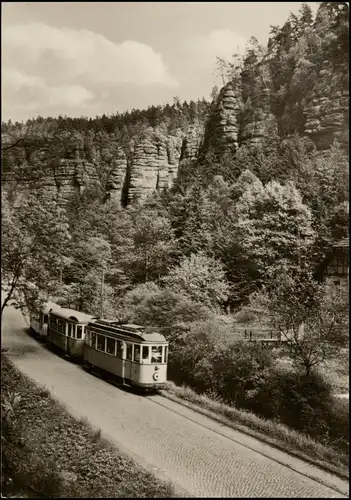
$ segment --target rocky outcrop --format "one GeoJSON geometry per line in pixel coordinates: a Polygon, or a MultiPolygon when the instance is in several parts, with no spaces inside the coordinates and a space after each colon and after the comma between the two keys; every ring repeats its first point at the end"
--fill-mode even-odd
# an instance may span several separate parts
{"type": "Polygon", "coordinates": [[[240,115],[242,102],[241,99],[241,88],[229,81],[221,90],[216,100],[213,104],[209,119],[206,125],[204,141],[204,151],[211,149],[215,155],[220,155],[229,149],[234,152],[238,146],[238,142],[240,115]]]}
{"type": "Polygon", "coordinates": [[[58,199],[64,202],[70,200],[73,194],[82,194],[87,187],[95,183],[100,182],[95,168],[93,164],[85,162],[84,160],[76,159],[72,160],[62,159],[54,171],[54,181],[57,189],[58,199]]]}
{"type": "Polygon", "coordinates": [[[243,71],[241,75],[243,105],[240,124],[239,137],[240,145],[244,144],[250,146],[258,146],[263,144],[265,140],[278,134],[278,126],[276,118],[271,112],[271,83],[268,69],[265,64],[257,64],[254,69],[243,71]]]}
{"type": "MultiPolygon", "coordinates": [[[[317,149],[322,151],[328,149],[336,139],[347,151],[348,147],[348,126],[349,95],[347,78],[341,68],[337,72],[333,67],[331,61],[325,60],[313,87],[310,92],[308,101],[304,110],[305,120],[305,134],[309,136],[316,145],[317,149]]],[[[345,70],[347,74],[347,68],[345,70]]]]}
{"type": "Polygon", "coordinates": [[[123,148],[118,148],[117,155],[113,162],[113,169],[109,176],[107,180],[106,187],[107,195],[109,199],[120,205],[122,204],[123,200],[123,194],[124,188],[129,179],[127,179],[128,173],[127,158],[123,148]]]}
{"type": "Polygon", "coordinates": [[[195,162],[198,160],[200,151],[203,143],[204,137],[204,125],[200,123],[194,123],[189,126],[188,131],[182,142],[181,152],[180,157],[180,163],[185,162],[195,162]]]}
{"type": "Polygon", "coordinates": [[[147,131],[140,139],[136,141],[130,167],[130,173],[128,189],[128,200],[129,204],[133,199],[144,200],[152,191],[160,191],[170,188],[178,172],[179,163],[183,138],[181,133],[173,136],[167,136],[156,129],[152,129],[147,131]]]}
{"type": "Polygon", "coordinates": [[[325,150],[329,148],[336,139],[343,147],[348,148],[348,93],[344,91],[338,90],[331,95],[325,91],[315,91],[313,98],[305,110],[306,121],[305,126],[305,134],[311,138],[319,150],[325,150]]]}
{"type": "Polygon", "coordinates": [[[15,172],[7,173],[2,176],[2,182],[10,197],[15,204],[19,202],[21,198],[26,196],[31,190],[40,189],[45,190],[46,194],[56,200],[63,206],[69,202],[74,194],[82,194],[87,187],[100,182],[94,165],[78,159],[60,159],[44,172],[34,172],[39,175],[22,175],[15,172]]]}
{"type": "Polygon", "coordinates": [[[184,135],[180,130],[176,135],[168,137],[167,142],[167,153],[168,163],[167,182],[166,184],[169,189],[171,187],[176,177],[177,177],[180,160],[184,135]]]}

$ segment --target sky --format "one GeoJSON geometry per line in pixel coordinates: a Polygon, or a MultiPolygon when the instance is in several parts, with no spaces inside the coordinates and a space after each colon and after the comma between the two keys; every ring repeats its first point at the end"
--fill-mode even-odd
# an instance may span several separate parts
{"type": "MultiPolygon", "coordinates": [[[[262,45],[267,43],[270,25],[283,25],[291,12],[298,13],[301,2],[42,2],[2,2],[2,120],[22,121],[39,115],[45,117],[63,115],[75,117],[108,114],[173,102],[175,95],[182,100],[209,98],[213,85],[219,82],[215,75],[216,56],[229,59],[234,52],[243,51],[249,38],[254,35],[262,45]]],[[[315,12],[319,4],[307,2],[315,12]]]]}

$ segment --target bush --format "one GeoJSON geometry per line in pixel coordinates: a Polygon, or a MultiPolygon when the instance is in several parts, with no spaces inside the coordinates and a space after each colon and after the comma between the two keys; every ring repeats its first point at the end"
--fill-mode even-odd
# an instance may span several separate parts
{"type": "Polygon", "coordinates": [[[242,341],[238,341],[224,348],[214,356],[212,360],[214,375],[217,382],[217,391],[225,402],[233,404],[238,407],[246,407],[246,401],[250,394],[258,388],[268,368],[272,363],[272,356],[271,352],[265,349],[260,345],[252,344],[242,341]]]}
{"type": "Polygon", "coordinates": [[[327,406],[327,414],[326,418],[328,425],[328,434],[326,442],[335,448],[341,450],[345,453],[349,453],[349,401],[335,398],[332,404],[327,406]]]}
{"type": "Polygon", "coordinates": [[[257,389],[266,370],[272,364],[272,353],[259,345],[251,344],[241,341],[233,342],[231,325],[223,321],[219,321],[219,317],[214,317],[205,321],[196,322],[189,325],[189,330],[173,344],[169,360],[169,378],[179,384],[187,384],[199,393],[204,393],[244,408],[248,392],[257,389]]]}
{"type": "Polygon", "coordinates": [[[124,315],[134,321],[144,325],[167,328],[171,329],[180,324],[186,324],[201,319],[207,319],[212,313],[208,308],[199,303],[193,301],[182,294],[176,293],[168,288],[160,288],[155,283],[151,282],[138,286],[127,294],[124,301],[124,315]]]}
{"type": "Polygon", "coordinates": [[[270,370],[254,397],[248,403],[248,408],[257,414],[266,418],[278,420],[292,428],[330,445],[340,447],[345,450],[346,443],[348,443],[348,407],[341,402],[337,402],[332,394],[332,387],[319,373],[313,373],[309,375],[292,370],[288,371],[275,368],[270,370]]]}
{"type": "Polygon", "coordinates": [[[209,392],[213,393],[216,389],[216,382],[213,371],[212,362],[213,357],[217,351],[229,343],[232,335],[231,328],[226,322],[220,320],[218,316],[213,315],[205,320],[190,323],[177,338],[173,340],[170,350],[169,365],[169,378],[180,384],[186,384],[190,386],[195,390],[199,392],[209,392]]]}

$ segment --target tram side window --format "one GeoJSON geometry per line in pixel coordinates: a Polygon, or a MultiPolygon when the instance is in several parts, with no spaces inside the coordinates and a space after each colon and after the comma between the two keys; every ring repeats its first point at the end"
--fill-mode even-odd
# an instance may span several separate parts
{"type": "Polygon", "coordinates": [[[58,325],[57,329],[59,333],[63,333],[63,322],[60,320],[58,320],[58,325]]]}
{"type": "Polygon", "coordinates": [[[46,314],[44,314],[43,318],[43,322],[44,324],[48,324],[48,315],[46,314]]]}
{"type": "Polygon", "coordinates": [[[91,348],[92,346],[95,350],[96,346],[96,335],[97,334],[93,333],[91,335],[91,348]]]}
{"type": "Polygon", "coordinates": [[[151,349],[151,363],[162,363],[162,346],[152,346],[151,349]]]}
{"type": "Polygon", "coordinates": [[[72,330],[71,329],[72,325],[69,323],[68,322],[67,329],[67,336],[69,337],[73,336],[71,334],[72,330]]]}
{"type": "Polygon", "coordinates": [[[82,339],[82,326],[79,325],[75,328],[77,328],[76,331],[76,338],[78,339],[82,339]]]}
{"type": "Polygon", "coordinates": [[[126,357],[128,360],[132,360],[133,348],[133,344],[131,344],[127,343],[127,353],[126,357]]]}
{"type": "Polygon", "coordinates": [[[116,355],[118,358],[122,358],[123,349],[123,345],[122,341],[117,340],[117,351],[116,355]]]}
{"type": "Polygon", "coordinates": [[[107,337],[106,342],[106,351],[108,354],[115,355],[115,339],[114,339],[107,337]]]}
{"type": "Polygon", "coordinates": [[[139,345],[134,345],[134,361],[139,363],[140,361],[140,354],[141,346],[139,345]]]}
{"type": "Polygon", "coordinates": [[[105,337],[103,335],[97,334],[97,350],[104,351],[105,351],[105,337]]]}
{"type": "Polygon", "coordinates": [[[144,363],[148,363],[149,361],[149,346],[144,346],[146,345],[142,346],[142,362],[144,363]]]}

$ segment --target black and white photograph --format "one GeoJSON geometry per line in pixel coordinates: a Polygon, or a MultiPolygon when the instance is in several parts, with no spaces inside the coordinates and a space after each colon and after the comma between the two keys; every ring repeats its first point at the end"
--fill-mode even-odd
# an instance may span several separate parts
{"type": "Polygon", "coordinates": [[[1,10],[1,497],[13,498],[349,498],[349,2],[296,2],[4,1],[1,10]]]}

